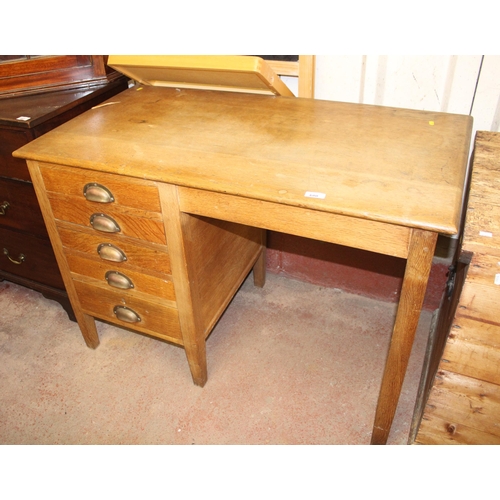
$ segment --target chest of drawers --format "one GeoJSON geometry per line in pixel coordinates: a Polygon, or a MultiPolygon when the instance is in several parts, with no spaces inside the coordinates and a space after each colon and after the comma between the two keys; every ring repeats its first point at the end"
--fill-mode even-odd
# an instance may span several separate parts
{"type": "Polygon", "coordinates": [[[121,80],[84,90],[68,90],[35,95],[0,99],[0,278],[26,286],[41,292],[46,297],[59,301],[72,320],[74,315],[64,286],[25,162],[12,156],[13,151],[81,113],[127,88],[126,80],[121,80]]]}

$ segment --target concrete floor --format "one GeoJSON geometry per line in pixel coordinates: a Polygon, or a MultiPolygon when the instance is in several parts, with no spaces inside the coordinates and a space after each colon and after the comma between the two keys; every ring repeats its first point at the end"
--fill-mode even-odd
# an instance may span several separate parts
{"type": "MultiPolygon", "coordinates": [[[[183,349],[136,333],[98,322],[101,344],[96,350],[87,349],[76,324],[70,321],[61,306],[26,288],[7,282],[0,282],[0,444],[369,444],[380,380],[397,305],[308,284],[269,273],[264,289],[254,288],[251,277],[246,280],[207,341],[209,379],[204,389],[193,385],[183,349]]],[[[404,445],[407,441],[432,313],[424,310],[398,409],[388,444],[404,445]]]]}

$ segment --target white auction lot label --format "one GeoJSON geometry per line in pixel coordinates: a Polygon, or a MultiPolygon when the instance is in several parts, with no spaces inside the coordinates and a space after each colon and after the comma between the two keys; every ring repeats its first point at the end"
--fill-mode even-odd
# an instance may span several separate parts
{"type": "Polygon", "coordinates": [[[304,196],[306,197],[313,198],[321,199],[325,199],[326,195],[325,193],[317,192],[313,192],[307,191],[304,196]]]}

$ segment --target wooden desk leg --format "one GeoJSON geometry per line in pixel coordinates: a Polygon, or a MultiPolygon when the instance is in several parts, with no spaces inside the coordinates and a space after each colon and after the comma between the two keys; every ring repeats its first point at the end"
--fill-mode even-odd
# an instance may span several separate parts
{"type": "Polygon", "coordinates": [[[415,229],[412,233],[409,251],[399,304],[379,395],[371,441],[371,444],[386,444],[399,399],[419,319],[435,249],[437,234],[432,232],[415,229]]]}
{"type": "Polygon", "coordinates": [[[266,262],[267,234],[267,230],[261,230],[261,253],[253,267],[253,273],[254,285],[258,287],[264,287],[266,279],[266,262]]]}
{"type": "Polygon", "coordinates": [[[175,287],[176,300],[184,347],[194,384],[203,387],[207,381],[207,365],[204,332],[200,325],[199,311],[201,307],[195,303],[196,297],[192,296],[185,245],[192,244],[184,239],[184,230],[189,224],[189,220],[191,216],[180,211],[177,186],[159,183],[158,187],[164,220],[165,233],[167,237],[172,274],[175,287]]]}
{"type": "Polygon", "coordinates": [[[90,348],[95,349],[99,346],[100,341],[96,327],[95,319],[93,317],[83,313],[75,311],[75,315],[83,337],[87,346],[90,348]]]}
{"type": "Polygon", "coordinates": [[[206,354],[206,344],[204,340],[201,340],[195,343],[186,342],[184,346],[193,382],[196,386],[202,387],[206,384],[208,376],[206,354]]]}

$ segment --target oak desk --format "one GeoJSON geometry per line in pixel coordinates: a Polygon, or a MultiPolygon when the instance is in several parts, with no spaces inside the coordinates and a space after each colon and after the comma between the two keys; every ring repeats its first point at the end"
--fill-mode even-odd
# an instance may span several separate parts
{"type": "Polygon", "coordinates": [[[14,155],[26,159],[72,304],[87,345],[95,348],[99,342],[93,317],[98,317],[170,340],[185,347],[194,382],[201,386],[207,381],[205,338],[252,266],[256,283],[263,286],[265,275],[264,241],[260,227],[399,257],[408,260],[379,396],[371,444],[385,443],[394,417],[420,313],[438,233],[455,234],[458,230],[472,122],[468,116],[315,100],[206,91],[145,87],[128,89],[104,105],[86,113],[18,150],[14,155]],[[114,250],[124,244],[132,254],[138,248],[155,253],[154,264],[141,262],[126,273],[103,277],[111,246],[113,259],[120,260],[114,250]],[[131,283],[145,276],[157,280],[141,294],[131,283]],[[95,253],[96,235],[109,235],[105,255],[95,253]],[[144,307],[141,314],[129,307],[134,293],[144,307]],[[154,325],[147,314],[156,306],[160,320],[154,325]],[[112,299],[117,303],[108,314],[103,304],[112,299]],[[168,259],[170,271],[158,268],[168,259]],[[100,184],[114,193],[110,199],[100,184]],[[84,200],[82,188],[90,190],[84,200]]]}

